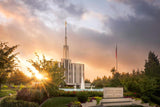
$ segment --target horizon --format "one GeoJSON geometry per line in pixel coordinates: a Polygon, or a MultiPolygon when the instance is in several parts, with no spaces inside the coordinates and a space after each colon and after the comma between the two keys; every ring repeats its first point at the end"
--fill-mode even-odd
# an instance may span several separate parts
{"type": "Polygon", "coordinates": [[[156,0],[152,1],[148,0],[134,0],[103,0],[99,3],[98,0],[90,1],[92,0],[84,1],[86,0],[78,1],[68,0],[64,1],[56,0],[45,0],[47,1],[33,0],[32,1],[26,0],[19,1],[13,0],[0,0],[0,35],[1,41],[5,42],[9,42],[9,46],[20,44],[16,51],[21,53],[18,56],[21,62],[22,68],[24,71],[27,70],[26,65],[30,67],[30,65],[28,65],[26,60],[30,59],[34,59],[34,53],[36,52],[41,55],[43,54],[49,59],[53,59],[56,61],[60,61],[63,56],[63,47],[65,39],[65,19],[68,24],[68,35],[69,55],[72,62],[85,64],[85,79],[89,79],[92,81],[94,78],[106,76],[111,76],[111,69],[116,66],[115,58],[115,54],[116,44],[118,49],[118,67],[120,72],[132,72],[133,69],[138,69],[143,70],[144,68],[145,60],[147,59],[149,51],[153,51],[156,55],[160,56],[160,35],[160,25],[158,24],[160,20],[160,1],[156,0]]]}

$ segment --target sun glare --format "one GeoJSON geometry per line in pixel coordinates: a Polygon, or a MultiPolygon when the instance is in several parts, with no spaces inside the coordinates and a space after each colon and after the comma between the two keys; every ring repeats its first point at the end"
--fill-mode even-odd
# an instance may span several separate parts
{"type": "Polygon", "coordinates": [[[43,75],[39,74],[37,74],[35,75],[37,79],[42,80],[43,79],[43,75]]]}

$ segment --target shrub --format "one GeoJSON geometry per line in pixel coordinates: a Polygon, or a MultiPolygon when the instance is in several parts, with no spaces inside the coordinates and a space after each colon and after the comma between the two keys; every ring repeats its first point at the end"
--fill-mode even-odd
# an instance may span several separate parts
{"type": "Polygon", "coordinates": [[[67,91],[59,90],[59,96],[68,97],[76,97],[76,94],[79,92],[73,91],[67,91]]]}
{"type": "Polygon", "coordinates": [[[85,91],[88,93],[89,97],[97,97],[95,96],[99,97],[103,97],[103,92],[95,91],[85,91]]]}
{"type": "Polygon", "coordinates": [[[7,97],[2,100],[0,104],[0,107],[38,107],[39,105],[37,103],[24,101],[22,100],[17,100],[16,101],[15,96],[11,96],[13,97],[7,97]]]}
{"type": "Polygon", "coordinates": [[[3,89],[7,89],[9,87],[7,85],[3,85],[2,87],[3,89]]]}
{"type": "Polygon", "coordinates": [[[36,89],[29,89],[25,88],[20,91],[18,91],[16,99],[19,100],[30,101],[35,102],[40,104],[41,103],[42,103],[46,96],[45,96],[44,92],[36,89]]]}
{"type": "Polygon", "coordinates": [[[68,97],[76,97],[77,95],[77,94],[81,93],[88,94],[88,97],[94,97],[98,96],[99,97],[103,97],[103,92],[93,91],[67,91],[59,90],[59,96],[68,97]]]}
{"type": "Polygon", "coordinates": [[[147,96],[142,96],[141,98],[144,103],[148,103],[150,100],[151,99],[147,96]]]}
{"type": "Polygon", "coordinates": [[[17,88],[19,86],[15,85],[12,85],[13,88],[17,88]]]}
{"type": "Polygon", "coordinates": [[[79,92],[77,95],[78,101],[82,102],[80,103],[85,103],[86,102],[88,98],[88,94],[85,92],[79,92]]]}
{"type": "Polygon", "coordinates": [[[151,101],[156,102],[154,103],[160,104],[160,97],[153,95],[151,95],[151,101]]]}
{"type": "Polygon", "coordinates": [[[124,95],[124,97],[133,97],[140,98],[140,94],[135,92],[125,92],[124,95]]]}
{"type": "Polygon", "coordinates": [[[58,97],[60,94],[59,90],[53,90],[49,92],[49,97],[58,97]]]}
{"type": "Polygon", "coordinates": [[[19,88],[20,90],[26,87],[22,84],[20,84],[19,88]]]}
{"type": "Polygon", "coordinates": [[[68,107],[82,107],[81,103],[79,101],[75,101],[70,103],[69,102],[68,107]]]}
{"type": "Polygon", "coordinates": [[[42,101],[43,97],[43,92],[42,92],[39,90],[32,90],[30,91],[31,95],[31,101],[37,102],[40,103],[42,101]]]}
{"type": "Polygon", "coordinates": [[[88,100],[86,101],[91,102],[94,100],[98,101],[97,102],[98,105],[100,102],[101,99],[102,101],[102,97],[88,97],[88,100]]]}
{"type": "Polygon", "coordinates": [[[98,105],[100,102],[101,99],[102,101],[102,97],[94,97],[96,100],[98,105]]]}

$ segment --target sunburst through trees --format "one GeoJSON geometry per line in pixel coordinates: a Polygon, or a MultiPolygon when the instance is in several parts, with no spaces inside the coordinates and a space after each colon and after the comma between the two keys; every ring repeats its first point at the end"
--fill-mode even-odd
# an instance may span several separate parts
{"type": "Polygon", "coordinates": [[[43,58],[41,60],[38,54],[36,53],[35,52],[36,60],[31,60],[33,59],[29,60],[29,61],[36,70],[40,72],[38,74],[34,74],[36,78],[32,79],[35,81],[33,81],[34,87],[45,91],[48,97],[53,95],[50,95],[55,93],[59,90],[59,86],[64,82],[64,68],[59,64],[58,63],[58,62],[51,60],[53,59],[47,60],[45,56],[43,54],[43,58]]]}

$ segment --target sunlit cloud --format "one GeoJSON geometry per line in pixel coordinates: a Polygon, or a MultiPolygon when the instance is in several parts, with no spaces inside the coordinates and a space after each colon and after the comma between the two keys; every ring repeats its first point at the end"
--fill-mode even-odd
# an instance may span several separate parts
{"type": "MultiPolygon", "coordinates": [[[[68,24],[68,42],[70,49],[70,57],[73,62],[80,62],[85,64],[85,78],[93,79],[99,76],[111,76],[111,71],[110,73],[111,68],[115,66],[115,44],[118,43],[118,56],[119,68],[120,72],[130,72],[134,69],[143,69],[145,59],[147,58],[147,54],[150,50],[155,51],[156,54],[160,53],[159,44],[160,46],[160,34],[159,27],[160,15],[159,0],[150,1],[150,0],[103,0],[101,1],[97,0],[91,1],[93,0],[72,1],[68,0],[63,1],[59,0],[47,0],[43,1],[39,0],[0,0],[0,35],[1,41],[9,42],[9,45],[14,45],[18,44],[20,45],[16,51],[21,53],[17,56],[20,58],[23,72],[28,72],[26,68],[28,67],[32,69],[31,65],[26,60],[34,58],[34,52],[39,52],[37,53],[44,54],[49,59],[51,58],[57,61],[60,61],[63,55],[64,35],[64,21],[67,20],[68,24]]],[[[32,74],[26,73],[30,76],[32,74]]],[[[38,71],[32,70],[36,72],[38,71]]]]}

